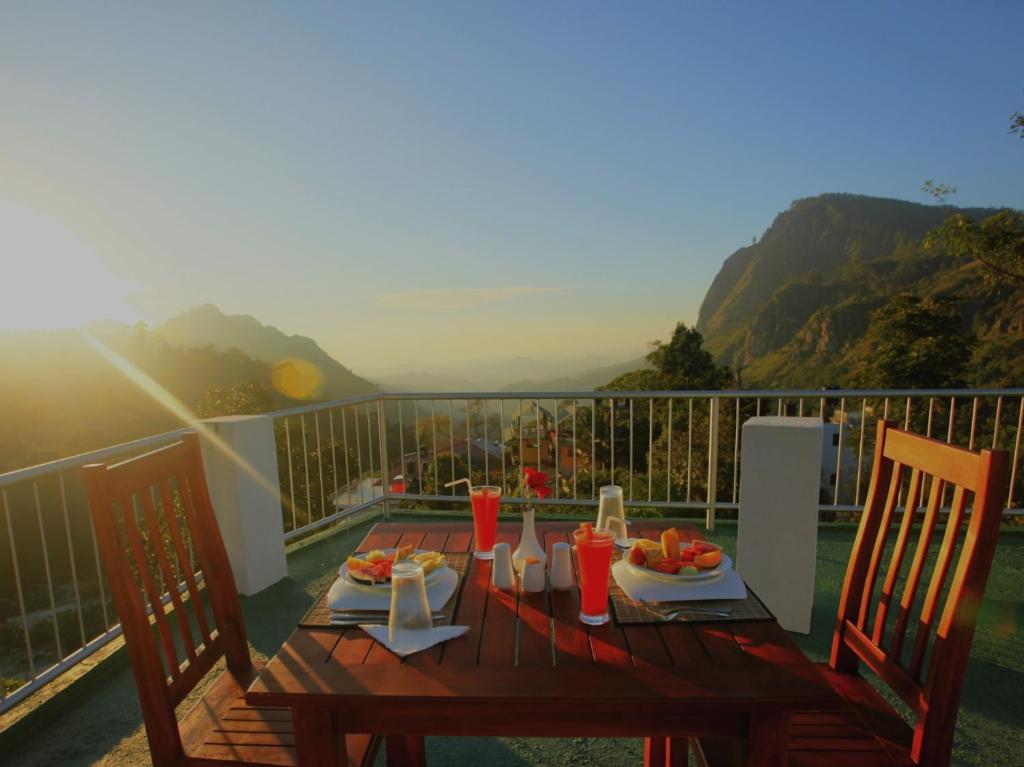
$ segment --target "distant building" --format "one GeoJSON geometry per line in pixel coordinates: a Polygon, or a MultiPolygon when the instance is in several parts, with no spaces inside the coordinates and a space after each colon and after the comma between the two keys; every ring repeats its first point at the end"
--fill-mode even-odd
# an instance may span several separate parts
{"type": "MultiPolygon", "coordinates": [[[[840,444],[841,435],[840,433],[841,423],[823,423],[821,457],[821,496],[831,502],[835,497],[837,482],[844,483],[856,476],[857,462],[857,454],[845,444],[840,444]]],[[[859,428],[851,421],[858,420],[848,416],[841,436],[846,437],[852,428],[859,428]]]]}

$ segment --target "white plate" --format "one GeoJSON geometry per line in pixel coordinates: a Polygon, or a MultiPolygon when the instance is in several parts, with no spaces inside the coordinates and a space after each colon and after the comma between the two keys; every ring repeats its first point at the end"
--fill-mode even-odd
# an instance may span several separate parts
{"type": "MultiPolygon", "coordinates": [[[[347,582],[347,583],[377,592],[390,592],[391,588],[390,582],[378,583],[373,584],[351,577],[348,573],[348,569],[347,564],[343,563],[339,568],[339,576],[347,582]]],[[[425,575],[425,585],[428,587],[438,580],[441,575],[446,569],[451,569],[446,566],[435,569],[425,575]]],[[[364,559],[368,552],[352,555],[359,559],[364,559]]],[[[380,549],[386,554],[395,552],[394,548],[380,549]]],[[[417,554],[426,553],[428,550],[415,549],[412,554],[417,554]]]]}
{"type": "Polygon", "coordinates": [[[628,557],[624,559],[630,571],[642,577],[669,583],[690,583],[711,580],[719,577],[732,568],[733,563],[730,557],[723,552],[722,559],[719,565],[712,569],[700,570],[695,574],[675,574],[663,573],[630,563],[628,557]]]}

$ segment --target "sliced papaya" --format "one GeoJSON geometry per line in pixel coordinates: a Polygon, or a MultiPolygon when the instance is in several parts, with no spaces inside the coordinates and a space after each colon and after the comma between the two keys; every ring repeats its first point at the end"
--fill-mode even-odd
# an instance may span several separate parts
{"type": "Polygon", "coordinates": [[[671,528],[662,532],[661,537],[661,545],[664,558],[668,560],[679,560],[680,548],[680,540],[678,532],[675,528],[671,528]]]}
{"type": "Polygon", "coordinates": [[[722,552],[718,549],[695,555],[694,562],[698,567],[707,569],[716,567],[722,562],[722,552]]]}

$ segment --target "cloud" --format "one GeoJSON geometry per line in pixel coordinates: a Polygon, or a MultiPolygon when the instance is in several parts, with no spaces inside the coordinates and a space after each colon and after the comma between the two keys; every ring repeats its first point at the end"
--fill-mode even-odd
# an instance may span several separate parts
{"type": "Polygon", "coordinates": [[[546,294],[567,292],[571,288],[563,286],[499,286],[493,287],[454,289],[425,289],[391,292],[378,294],[377,302],[382,305],[402,308],[444,310],[454,310],[472,308],[535,294],[546,294]]]}

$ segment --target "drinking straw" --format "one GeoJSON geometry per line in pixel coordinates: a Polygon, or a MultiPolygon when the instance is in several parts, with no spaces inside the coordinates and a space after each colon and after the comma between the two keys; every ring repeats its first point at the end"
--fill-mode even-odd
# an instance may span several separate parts
{"type": "Polygon", "coordinates": [[[446,488],[462,483],[465,483],[469,488],[471,493],[473,489],[473,486],[470,480],[466,478],[460,478],[447,483],[445,485],[446,488]]]}

